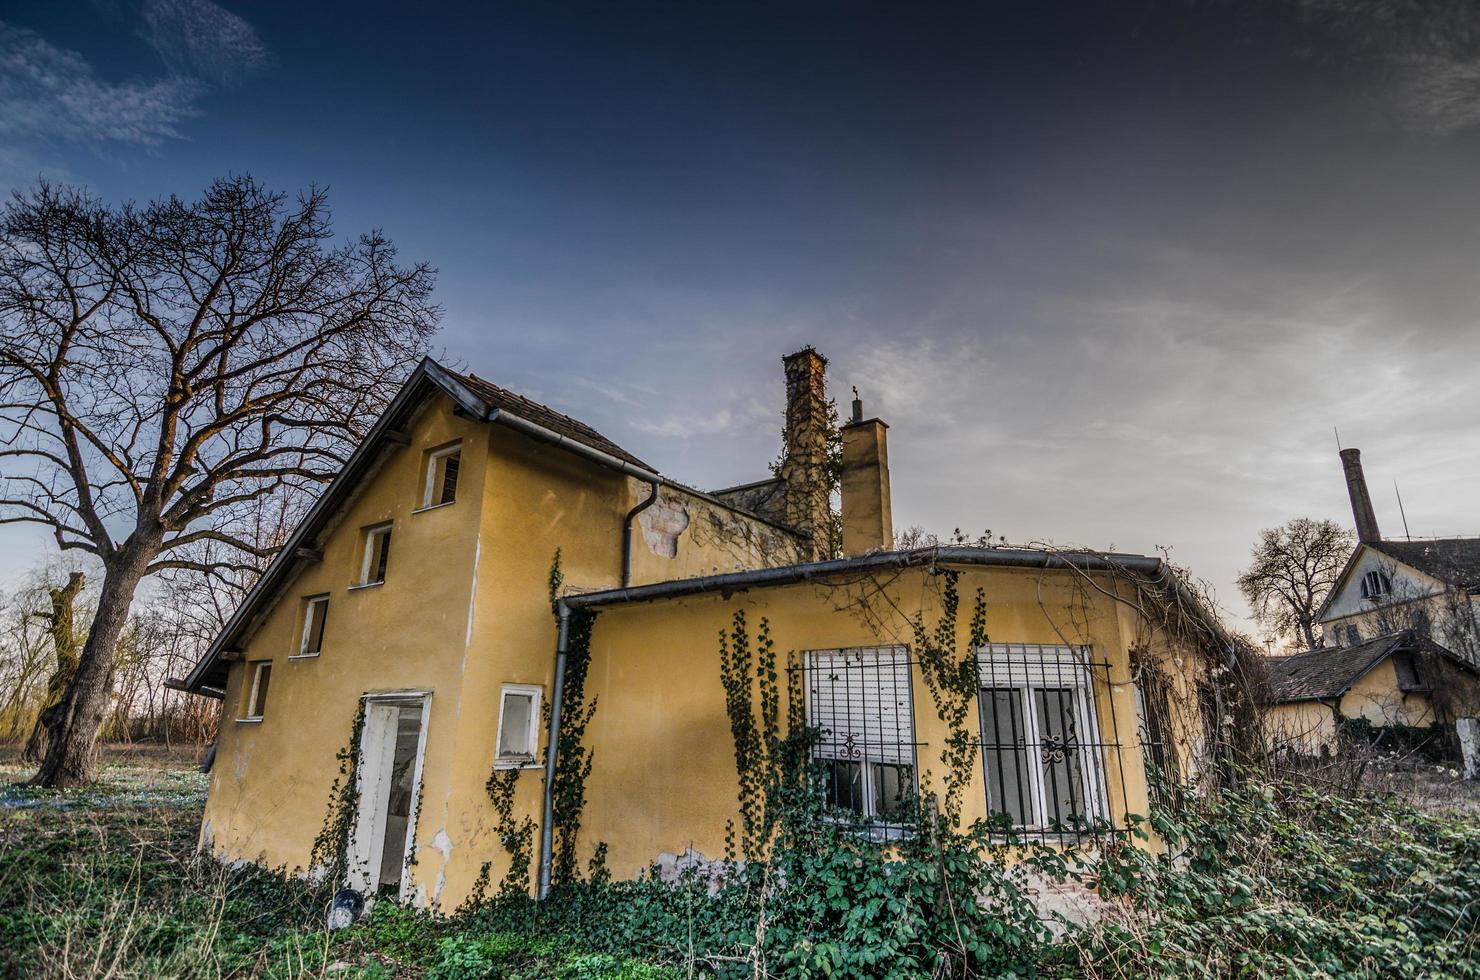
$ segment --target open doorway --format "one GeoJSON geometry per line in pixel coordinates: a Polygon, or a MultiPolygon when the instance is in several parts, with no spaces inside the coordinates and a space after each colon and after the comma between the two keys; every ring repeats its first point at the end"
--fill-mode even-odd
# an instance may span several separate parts
{"type": "Polygon", "coordinates": [[[366,696],[357,772],[360,804],[349,854],[349,885],[368,898],[384,895],[404,899],[410,888],[405,872],[414,834],[430,695],[418,692],[366,696]]]}

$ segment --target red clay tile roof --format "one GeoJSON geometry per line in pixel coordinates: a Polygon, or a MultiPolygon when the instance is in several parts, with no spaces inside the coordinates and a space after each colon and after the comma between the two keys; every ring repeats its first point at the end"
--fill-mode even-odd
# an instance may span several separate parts
{"type": "Polygon", "coordinates": [[[448,371],[477,396],[491,406],[523,419],[537,424],[589,447],[609,454],[641,468],[653,470],[651,466],[607,438],[587,424],[472,374],[464,374],[448,371]]]}

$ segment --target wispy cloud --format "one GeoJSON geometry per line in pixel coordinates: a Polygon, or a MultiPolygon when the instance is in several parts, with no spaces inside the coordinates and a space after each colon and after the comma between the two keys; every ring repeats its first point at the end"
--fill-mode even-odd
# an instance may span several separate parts
{"type": "Polygon", "coordinates": [[[148,145],[180,137],[179,122],[196,113],[194,102],[203,89],[199,82],[183,77],[112,82],[100,78],[91,64],[77,52],[56,47],[34,32],[0,21],[0,134],[12,142],[55,141],[98,145],[110,142],[148,145]]]}
{"type": "Polygon", "coordinates": [[[175,75],[206,80],[221,85],[234,85],[250,74],[267,66],[270,60],[269,52],[251,25],[241,17],[208,0],[145,0],[140,10],[142,22],[140,34],[175,75]]]}
{"type": "Polygon", "coordinates": [[[1300,19],[1324,29],[1352,57],[1371,60],[1382,69],[1378,82],[1379,95],[1388,100],[1405,128],[1447,135],[1480,124],[1480,5],[1470,0],[1431,0],[1422,4],[1406,0],[1293,0],[1300,19]]]}

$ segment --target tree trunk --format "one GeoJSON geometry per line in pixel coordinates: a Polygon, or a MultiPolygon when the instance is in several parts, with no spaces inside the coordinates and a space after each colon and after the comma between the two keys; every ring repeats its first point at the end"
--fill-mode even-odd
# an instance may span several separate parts
{"type": "Polygon", "coordinates": [[[23,752],[23,760],[30,763],[40,762],[45,749],[47,728],[53,718],[76,671],[78,660],[74,614],[75,600],[83,588],[85,577],[82,572],[72,572],[65,586],[50,590],[51,612],[33,614],[48,621],[56,667],[48,682],[42,707],[23,752]]]}
{"type": "Polygon", "coordinates": [[[97,609],[74,676],[47,727],[47,748],[45,760],[29,784],[55,788],[84,783],[91,781],[96,738],[109,706],[116,644],[126,624],[131,602],[151,557],[151,550],[134,545],[118,553],[106,567],[97,609]]]}

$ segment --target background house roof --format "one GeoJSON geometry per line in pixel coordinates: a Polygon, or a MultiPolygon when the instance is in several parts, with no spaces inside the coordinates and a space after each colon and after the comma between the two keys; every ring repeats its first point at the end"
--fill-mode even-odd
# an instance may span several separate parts
{"type": "Polygon", "coordinates": [[[1384,657],[1403,644],[1410,636],[1406,630],[1399,633],[1380,636],[1355,645],[1321,648],[1287,657],[1266,658],[1270,676],[1270,698],[1274,702],[1338,698],[1358,679],[1384,657]]]}
{"type": "Polygon", "coordinates": [[[516,393],[471,374],[447,371],[488,405],[544,427],[594,449],[599,450],[642,468],[656,471],[650,466],[607,438],[587,424],[516,393]]]}
{"type": "Polygon", "coordinates": [[[1451,651],[1428,638],[1411,630],[1404,630],[1371,638],[1358,644],[1321,648],[1292,656],[1265,658],[1269,673],[1270,703],[1339,698],[1359,679],[1389,655],[1404,650],[1431,653],[1474,672],[1475,667],[1451,651]]]}
{"type": "Polygon", "coordinates": [[[1368,543],[1371,547],[1392,558],[1453,586],[1469,589],[1480,588],[1480,538],[1450,538],[1444,539],[1409,541],[1380,540],[1368,543]]]}

